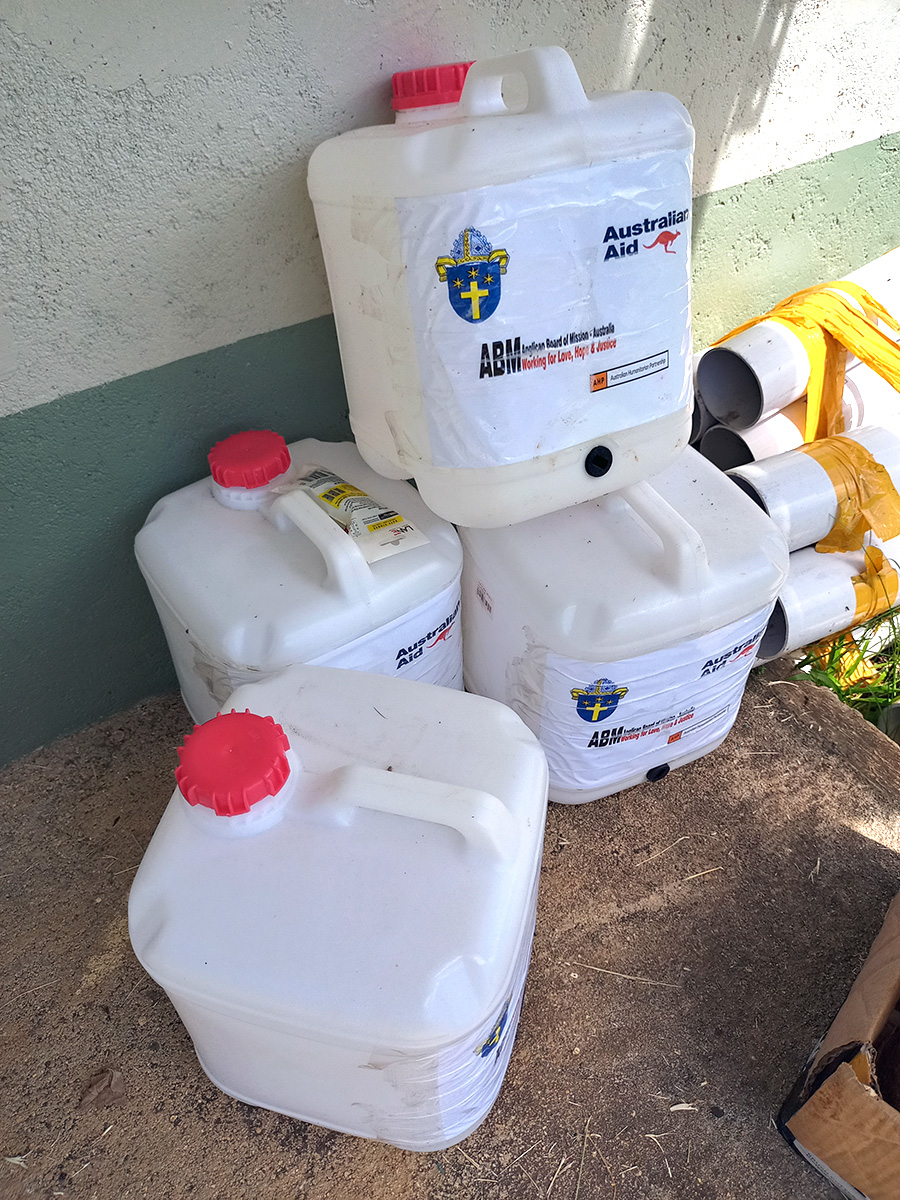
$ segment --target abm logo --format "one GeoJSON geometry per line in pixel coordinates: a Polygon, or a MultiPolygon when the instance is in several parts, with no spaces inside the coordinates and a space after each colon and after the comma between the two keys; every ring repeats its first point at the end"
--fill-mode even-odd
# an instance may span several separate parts
{"type": "Polygon", "coordinates": [[[487,320],[495,311],[501,299],[501,276],[506,273],[509,256],[505,249],[494,250],[490,242],[479,230],[470,227],[461,231],[453,244],[451,256],[438,257],[435,266],[439,279],[448,284],[448,295],[451,306],[456,314],[469,323],[480,323],[487,320]]]}
{"type": "Polygon", "coordinates": [[[614,713],[620,700],[628,693],[628,687],[618,686],[612,681],[604,678],[594,681],[587,689],[576,688],[571,691],[572,699],[576,701],[576,711],[582,720],[592,723],[604,720],[614,713]]]}

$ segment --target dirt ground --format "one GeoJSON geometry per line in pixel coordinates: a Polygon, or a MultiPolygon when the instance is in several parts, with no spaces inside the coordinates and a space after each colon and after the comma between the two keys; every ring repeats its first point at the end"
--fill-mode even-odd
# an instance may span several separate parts
{"type": "Polygon", "coordinates": [[[40,750],[0,773],[0,893],[4,986],[0,1001],[0,1197],[159,1198],[210,1200],[365,1200],[685,1198],[825,1200],[835,1194],[779,1137],[771,1119],[839,1006],[900,883],[900,749],[820,690],[781,681],[771,669],[751,681],[735,730],[719,751],[657,783],[581,807],[550,807],[535,946],[517,1044],[500,1098],[482,1128],[455,1149],[423,1156],[331,1132],[234,1101],[203,1076],[185,1031],[164,995],[133,959],[127,936],[126,905],[130,880],[172,789],[175,748],[190,722],[177,696],[159,698],[40,750]],[[123,1073],[126,1095],[118,1105],[78,1109],[89,1080],[108,1068],[123,1073]]]}

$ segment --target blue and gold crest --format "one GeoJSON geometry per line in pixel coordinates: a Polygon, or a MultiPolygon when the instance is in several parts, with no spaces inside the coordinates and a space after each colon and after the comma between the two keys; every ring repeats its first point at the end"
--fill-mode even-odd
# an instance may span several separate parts
{"type": "Polygon", "coordinates": [[[470,323],[479,323],[488,319],[495,311],[500,301],[501,291],[501,276],[506,273],[509,256],[504,249],[494,250],[486,237],[476,228],[465,228],[453,243],[451,256],[438,257],[435,265],[440,281],[447,281],[450,304],[458,316],[470,323]]]}
{"type": "Polygon", "coordinates": [[[618,686],[612,681],[604,678],[595,681],[586,689],[575,688],[571,692],[572,699],[576,701],[576,710],[581,719],[593,723],[604,720],[614,713],[620,700],[628,693],[628,687],[618,686]]]}

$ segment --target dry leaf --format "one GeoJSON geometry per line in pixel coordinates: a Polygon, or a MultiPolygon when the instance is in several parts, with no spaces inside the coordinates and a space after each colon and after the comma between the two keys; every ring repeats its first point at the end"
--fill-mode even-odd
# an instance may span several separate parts
{"type": "Polygon", "coordinates": [[[125,1090],[124,1077],[121,1071],[114,1069],[109,1069],[92,1078],[79,1103],[79,1109],[100,1108],[123,1102],[125,1098],[125,1090]]]}

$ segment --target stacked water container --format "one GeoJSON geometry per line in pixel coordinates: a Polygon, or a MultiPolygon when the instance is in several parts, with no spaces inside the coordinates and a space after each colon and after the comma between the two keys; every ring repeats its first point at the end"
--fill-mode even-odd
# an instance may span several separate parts
{"type": "Polygon", "coordinates": [[[374,469],[391,477],[413,477],[428,506],[458,526],[463,545],[464,676],[467,688],[512,706],[539,737],[549,758],[551,799],[576,802],[596,799],[695,759],[720,743],[734,720],[746,678],[787,566],[784,540],[766,516],[687,445],[693,398],[689,298],[692,126],[681,104],[661,93],[608,94],[589,99],[566,52],[546,47],[505,58],[395,76],[395,125],[352,131],[317,148],[308,175],[333,299],[354,434],[361,454],[374,469]]]}
{"type": "Polygon", "coordinates": [[[264,679],[298,662],[375,672],[458,688],[463,685],[459,622],[461,549],[453,527],[430,512],[409,483],[381,479],[363,462],[353,444],[331,444],[308,439],[288,445],[276,431],[243,431],[218,443],[209,453],[211,475],[158,501],[135,540],[136,557],[159,613],[186,705],[196,721],[208,721],[239,685],[264,679]]]}
{"type": "Polygon", "coordinates": [[[209,1077],[242,1100],[413,1149],[437,1149],[465,1137],[488,1113],[509,1060],[531,945],[547,790],[558,801],[587,802],[666,773],[718,746],[733,723],[752,660],[786,570],[786,543],[766,514],[688,445],[692,395],[689,286],[693,129],[682,105],[659,92],[587,96],[566,52],[546,47],[510,57],[406,73],[394,78],[395,124],[349,132],[317,148],[308,175],[330,284],[356,446],[284,441],[273,431],[244,431],[211,449],[211,476],[158,503],[138,538],[137,553],[169,641],[184,696],[200,725],[181,751],[178,786],[135,882],[129,916],[136,953],[182,1014],[209,1077]],[[468,691],[459,693],[459,646],[468,691]]]}

